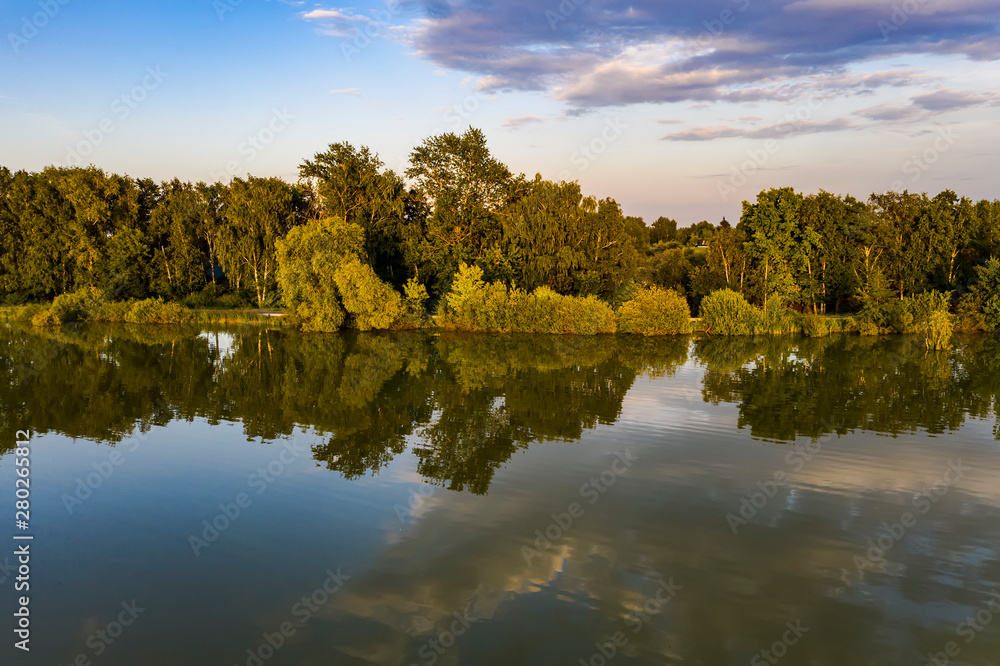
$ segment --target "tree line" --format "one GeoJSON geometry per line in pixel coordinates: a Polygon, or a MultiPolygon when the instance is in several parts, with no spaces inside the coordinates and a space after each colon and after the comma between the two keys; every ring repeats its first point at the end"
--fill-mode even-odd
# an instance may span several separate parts
{"type": "Polygon", "coordinates": [[[338,218],[363,230],[357,255],[382,280],[399,290],[411,280],[425,286],[433,302],[448,292],[462,263],[482,269],[484,279],[531,291],[544,286],[561,295],[594,296],[617,306],[643,284],[676,289],[695,307],[708,293],[728,287],[760,305],[774,296],[801,309],[821,313],[935,289],[962,293],[978,280],[977,267],[1000,255],[1000,201],[972,201],[947,190],[934,196],[904,192],[873,194],[866,202],[825,192],[806,196],[787,187],[762,191],[753,202],[745,202],[738,224],[702,222],[684,228],[665,216],[648,225],[642,218],[626,216],[615,199],[585,196],[577,182],[556,182],[514,174],[491,154],[482,131],[472,128],[461,134],[448,133],[430,137],[412,151],[406,173],[396,174],[367,148],[338,142],[300,164],[298,183],[250,176],[226,183],[159,182],[106,173],[100,169],[48,167],[39,172],[0,170],[0,299],[9,305],[44,300],[85,287],[101,289],[109,299],[163,298],[195,306],[252,303],[260,307],[280,305],[277,243],[296,227],[326,218],[338,218]]]}

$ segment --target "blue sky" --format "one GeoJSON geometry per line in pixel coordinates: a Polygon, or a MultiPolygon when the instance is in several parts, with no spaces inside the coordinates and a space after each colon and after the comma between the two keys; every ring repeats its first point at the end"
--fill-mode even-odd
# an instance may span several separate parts
{"type": "Polygon", "coordinates": [[[370,147],[400,173],[411,148],[433,133],[477,126],[485,130],[493,153],[516,172],[581,182],[586,193],[616,199],[628,215],[675,217],[683,226],[704,219],[739,219],[741,199],[751,199],[763,188],[790,185],[808,193],[822,189],[861,197],[894,188],[935,193],[947,187],[972,198],[997,198],[996,177],[1000,167],[1000,0],[633,0],[442,0],[320,4],[287,0],[175,0],[155,4],[105,0],[6,0],[0,8],[0,165],[34,171],[50,164],[94,163],[105,170],[158,179],[227,180],[231,175],[278,175],[294,181],[299,163],[337,140],[370,147]]]}

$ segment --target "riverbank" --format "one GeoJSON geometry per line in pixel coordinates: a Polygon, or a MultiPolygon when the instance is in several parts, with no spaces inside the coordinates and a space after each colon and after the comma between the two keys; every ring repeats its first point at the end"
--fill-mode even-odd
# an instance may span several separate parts
{"type": "MultiPolygon", "coordinates": [[[[651,337],[702,334],[710,336],[803,335],[816,338],[834,334],[879,335],[922,334],[928,349],[948,349],[953,332],[978,332],[986,329],[982,316],[974,312],[949,313],[947,294],[930,292],[868,306],[851,316],[802,313],[786,307],[780,298],[771,298],[761,307],[749,303],[742,294],[729,290],[714,291],[702,300],[700,317],[692,317],[686,299],[677,292],[653,287],[639,288],[616,308],[593,296],[565,296],[543,287],[530,293],[498,282],[485,283],[478,268],[463,266],[450,292],[441,300],[434,315],[426,314],[422,305],[417,314],[404,309],[395,320],[379,327],[387,329],[436,329],[465,332],[594,335],[620,333],[651,337]]],[[[56,327],[70,323],[183,324],[247,324],[320,331],[305,313],[279,310],[189,308],[179,303],[157,299],[106,301],[97,289],[84,289],[59,296],[50,303],[0,308],[0,319],[27,323],[36,328],[56,327]]],[[[349,316],[342,323],[342,327],[364,329],[349,316]]]]}

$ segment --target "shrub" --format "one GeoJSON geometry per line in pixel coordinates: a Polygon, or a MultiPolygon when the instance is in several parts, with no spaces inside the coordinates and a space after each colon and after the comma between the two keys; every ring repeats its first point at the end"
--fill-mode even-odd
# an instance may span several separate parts
{"type": "Polygon", "coordinates": [[[991,331],[1000,330],[1000,260],[991,259],[984,265],[976,268],[978,282],[973,291],[974,300],[979,310],[982,314],[982,323],[986,329],[991,331]]]}
{"type": "Polygon", "coordinates": [[[814,314],[805,314],[802,319],[802,332],[809,337],[823,337],[828,335],[839,328],[839,324],[834,320],[814,314]]]}
{"type": "Polygon", "coordinates": [[[934,310],[927,319],[924,326],[925,338],[925,344],[927,348],[935,350],[945,350],[951,347],[950,341],[953,331],[953,327],[951,319],[947,312],[940,310],[934,310]]]}
{"type": "Polygon", "coordinates": [[[729,289],[723,289],[711,293],[701,301],[701,314],[706,326],[706,330],[721,335],[750,335],[754,333],[762,317],[761,311],[747,302],[743,295],[729,289]]]}
{"type": "Polygon", "coordinates": [[[364,259],[364,231],[359,225],[332,218],[295,227],[276,243],[278,267],[277,280],[286,306],[306,331],[334,331],[340,329],[350,315],[349,324],[363,330],[392,327],[403,314],[402,298],[391,286],[379,279],[364,259]]]}
{"type": "Polygon", "coordinates": [[[354,257],[341,264],[334,274],[334,280],[344,308],[351,316],[351,322],[358,330],[389,329],[403,313],[402,298],[391,286],[379,279],[372,268],[354,257]]]}
{"type": "Polygon", "coordinates": [[[30,320],[33,326],[58,326],[62,324],[86,320],[89,312],[95,310],[101,302],[100,290],[92,288],[83,288],[74,292],[58,295],[50,305],[41,310],[32,313],[30,320]]]}
{"type": "MultiPolygon", "coordinates": [[[[521,323],[517,330],[521,332],[561,333],[591,335],[601,333],[613,333],[616,329],[615,313],[609,305],[592,295],[581,297],[561,295],[546,287],[541,287],[524,299],[527,305],[524,311],[533,313],[531,320],[521,323]]],[[[511,310],[516,313],[519,307],[518,298],[512,298],[510,302],[511,310]]]]}
{"type": "Polygon", "coordinates": [[[615,332],[615,316],[611,307],[594,296],[578,297],[560,295],[547,287],[540,287],[530,294],[518,288],[509,288],[500,282],[487,283],[482,280],[483,272],[479,267],[462,264],[453,281],[451,289],[442,300],[439,311],[441,327],[453,330],[507,332],[595,334],[615,332]]]}
{"type": "Polygon", "coordinates": [[[785,307],[780,297],[773,297],[768,299],[762,312],[758,310],[758,322],[754,329],[754,333],[765,334],[783,334],[796,333],[799,329],[796,314],[785,307]]]}
{"type": "Polygon", "coordinates": [[[411,329],[424,327],[428,325],[428,317],[425,304],[428,298],[426,287],[415,278],[411,278],[404,286],[404,298],[402,315],[394,325],[395,328],[411,329]]]}
{"type": "Polygon", "coordinates": [[[96,309],[103,301],[100,291],[94,288],[83,288],[71,293],[63,294],[56,297],[50,307],[53,314],[61,323],[68,323],[82,321],[88,318],[88,313],[96,309]]]}
{"type": "Polygon", "coordinates": [[[617,315],[617,327],[620,332],[650,336],[655,335],[673,335],[691,333],[690,310],[686,299],[675,291],[654,287],[641,290],[619,308],[617,315]]]}
{"type": "Polygon", "coordinates": [[[40,304],[29,304],[18,307],[13,310],[11,318],[15,321],[30,322],[40,312],[47,309],[47,306],[40,304]]]}
{"type": "Polygon", "coordinates": [[[90,313],[90,320],[100,322],[123,322],[127,321],[127,317],[132,303],[128,301],[121,301],[117,302],[109,302],[101,303],[94,311],[90,313]]]}
{"type": "Polygon", "coordinates": [[[124,321],[128,323],[153,324],[161,324],[180,323],[187,320],[190,315],[189,311],[178,303],[171,302],[166,303],[161,299],[147,299],[130,302],[124,321]]]}
{"type": "Polygon", "coordinates": [[[51,307],[46,307],[35,313],[30,320],[32,326],[41,327],[60,326],[62,323],[51,307]]]}

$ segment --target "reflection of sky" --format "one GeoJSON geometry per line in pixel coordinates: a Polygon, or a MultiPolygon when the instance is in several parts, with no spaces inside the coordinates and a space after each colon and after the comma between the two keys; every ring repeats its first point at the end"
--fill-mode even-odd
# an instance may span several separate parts
{"type": "MultiPolygon", "coordinates": [[[[38,656],[64,662],[83,649],[88,633],[108,622],[120,601],[136,598],[150,610],[102,659],[101,664],[244,663],[246,650],[289,618],[297,600],[320,585],[329,567],[352,575],[346,587],[289,641],[272,663],[420,664],[419,650],[451,625],[454,613],[466,614],[474,623],[438,664],[552,664],[588,659],[596,642],[624,630],[630,640],[616,664],[744,664],[783,633],[785,621],[801,619],[812,631],[790,654],[788,664],[910,663],[953,638],[952,627],[983,602],[1000,581],[996,546],[1000,537],[1000,456],[987,423],[971,421],[949,435],[932,438],[921,433],[894,439],[862,431],[830,439],[799,472],[785,458],[805,445],[760,442],[736,427],[737,405],[705,403],[701,395],[702,368],[689,362],[671,377],[636,380],[615,423],[585,431],[580,441],[533,443],[499,468],[485,497],[426,487],[411,451],[396,457],[380,474],[348,482],[305,455],[297,458],[260,494],[248,489],[249,476],[277,460],[283,442],[247,442],[239,424],[176,421],[154,430],[131,452],[133,437],[116,445],[125,461],[71,517],[62,504],[80,477],[109,458],[110,447],[51,434],[36,441],[33,465],[38,553],[38,628],[49,638],[38,656]],[[857,571],[854,560],[913,504],[914,497],[940,480],[950,460],[960,458],[973,469],[886,554],[886,562],[857,571]],[[250,492],[254,503],[209,547],[194,558],[187,538],[241,492],[250,492]],[[733,536],[725,518],[780,469],[791,479],[733,536]],[[633,634],[625,620],[655,592],[658,581],[671,578],[684,589],[640,631],[633,634]],[[593,505],[581,496],[580,485],[610,469],[616,454],[627,449],[639,459],[593,505]],[[550,548],[526,561],[524,550],[575,501],[585,510],[550,548]],[[395,511],[423,488],[428,494],[403,523],[395,511]]],[[[1000,645],[992,632],[962,651],[971,664],[988,664],[1000,645]]],[[[13,457],[0,458],[0,483],[11,486],[13,457]]],[[[323,438],[297,431],[295,439],[314,446],[323,438]]]]}

